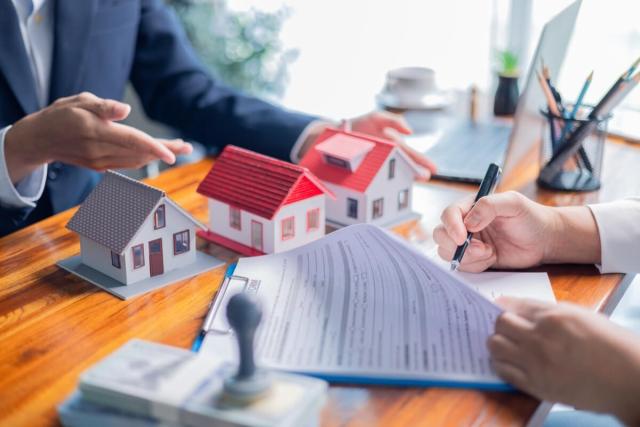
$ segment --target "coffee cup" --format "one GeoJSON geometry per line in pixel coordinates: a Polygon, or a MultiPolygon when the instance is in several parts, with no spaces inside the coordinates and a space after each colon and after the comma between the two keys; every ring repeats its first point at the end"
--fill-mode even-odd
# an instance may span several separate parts
{"type": "Polygon", "coordinates": [[[439,109],[443,108],[448,104],[446,95],[437,89],[435,78],[435,71],[430,68],[413,66],[411,67],[403,67],[394,69],[387,72],[384,87],[382,91],[377,97],[378,101],[382,106],[394,108],[419,109],[439,109]]]}

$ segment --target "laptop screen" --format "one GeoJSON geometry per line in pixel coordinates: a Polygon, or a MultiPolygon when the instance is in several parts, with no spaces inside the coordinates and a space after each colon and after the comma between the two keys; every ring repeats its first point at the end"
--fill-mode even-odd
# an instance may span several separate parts
{"type": "Polygon", "coordinates": [[[524,90],[518,102],[514,121],[514,125],[504,166],[504,172],[505,176],[518,167],[530,151],[535,148],[541,137],[544,120],[539,110],[546,105],[545,97],[537,80],[536,71],[540,71],[542,62],[549,67],[552,81],[557,81],[571,38],[582,0],[577,0],[549,21],[542,30],[537,47],[530,65],[524,90]]]}

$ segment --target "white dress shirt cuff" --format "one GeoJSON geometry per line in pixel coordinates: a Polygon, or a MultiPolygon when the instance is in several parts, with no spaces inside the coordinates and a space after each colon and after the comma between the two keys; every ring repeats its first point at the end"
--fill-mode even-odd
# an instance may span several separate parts
{"type": "Polygon", "coordinates": [[[5,142],[5,135],[11,126],[0,129],[0,204],[5,207],[10,208],[33,208],[42,195],[45,186],[47,170],[46,164],[36,170],[15,185],[11,182],[6,161],[4,146],[5,142]]]}
{"type": "Polygon", "coordinates": [[[597,266],[601,273],[611,273],[616,272],[625,273],[640,272],[640,258],[638,254],[640,250],[640,199],[629,199],[608,203],[589,205],[597,224],[601,246],[601,264],[597,266]]]}
{"type": "Polygon", "coordinates": [[[315,120],[310,123],[301,133],[291,149],[290,156],[291,162],[297,164],[300,160],[300,152],[309,135],[325,127],[332,125],[330,121],[326,120],[315,120]]]}

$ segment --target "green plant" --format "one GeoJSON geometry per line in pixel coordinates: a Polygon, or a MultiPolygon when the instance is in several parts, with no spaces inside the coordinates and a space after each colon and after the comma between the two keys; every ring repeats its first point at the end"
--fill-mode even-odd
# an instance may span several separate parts
{"type": "Polygon", "coordinates": [[[499,64],[499,73],[504,76],[509,77],[514,77],[518,76],[519,72],[518,66],[519,64],[518,57],[512,52],[508,50],[498,52],[497,57],[499,64]]]}
{"type": "Polygon", "coordinates": [[[283,96],[288,78],[287,66],[297,58],[298,51],[290,49],[284,49],[279,37],[283,23],[289,15],[289,11],[283,8],[271,13],[253,9],[241,12],[231,10],[228,6],[226,0],[167,0],[168,4],[174,8],[200,58],[209,70],[227,84],[254,95],[276,98],[283,96]]]}

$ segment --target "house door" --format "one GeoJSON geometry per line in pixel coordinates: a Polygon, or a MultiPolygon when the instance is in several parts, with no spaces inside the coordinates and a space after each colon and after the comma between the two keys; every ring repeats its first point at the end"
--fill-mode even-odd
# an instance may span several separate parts
{"type": "Polygon", "coordinates": [[[263,224],[252,219],[251,224],[251,247],[262,252],[263,250],[263,224]]]}
{"type": "Polygon", "coordinates": [[[150,276],[155,276],[160,275],[164,273],[163,260],[162,239],[161,238],[149,242],[149,254],[150,276]]]}

